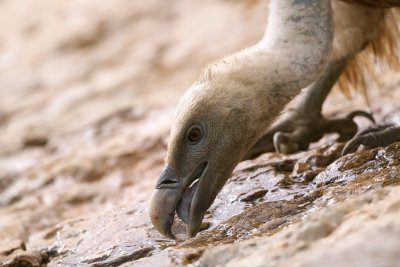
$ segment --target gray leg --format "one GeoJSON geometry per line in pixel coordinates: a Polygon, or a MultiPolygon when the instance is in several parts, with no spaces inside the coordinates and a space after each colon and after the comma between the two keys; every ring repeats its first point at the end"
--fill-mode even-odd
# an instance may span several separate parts
{"type": "Polygon", "coordinates": [[[262,153],[276,151],[283,153],[292,153],[301,150],[306,150],[311,142],[318,141],[325,133],[338,133],[340,136],[339,141],[346,141],[352,138],[357,132],[357,125],[352,119],[357,116],[363,116],[373,121],[372,115],[362,111],[355,111],[342,118],[328,119],[323,117],[321,113],[323,103],[337,80],[348,64],[347,60],[344,59],[330,63],[323,76],[307,88],[304,96],[295,108],[288,111],[288,116],[273,127],[269,129],[251,149],[246,155],[244,159],[254,158],[262,153]]]}
{"type": "Polygon", "coordinates": [[[340,1],[332,1],[335,29],[332,58],[324,74],[316,81],[307,88],[304,96],[295,108],[287,112],[287,116],[267,131],[253,147],[249,150],[244,159],[253,158],[262,153],[275,151],[286,153],[291,153],[308,148],[310,143],[318,140],[326,133],[339,133],[340,137],[339,141],[346,141],[352,138],[357,132],[357,126],[353,121],[354,116],[364,116],[373,121],[371,114],[361,111],[355,111],[341,118],[331,119],[324,118],[321,113],[322,106],[331,89],[350,61],[372,41],[381,33],[385,14],[385,10],[361,5],[353,5],[340,1]]]}

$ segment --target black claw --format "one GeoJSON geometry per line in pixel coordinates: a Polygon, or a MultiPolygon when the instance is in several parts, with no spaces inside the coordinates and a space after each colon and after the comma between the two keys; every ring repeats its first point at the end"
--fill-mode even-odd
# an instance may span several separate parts
{"type": "Polygon", "coordinates": [[[355,152],[361,143],[363,138],[360,136],[356,137],[355,137],[348,142],[347,143],[343,149],[341,155],[343,156],[348,154],[351,153],[355,152]]]}
{"type": "Polygon", "coordinates": [[[342,142],[351,140],[346,146],[342,153],[349,153],[356,150],[361,143],[357,142],[365,142],[358,139],[352,140],[358,131],[358,127],[354,120],[355,117],[363,117],[375,124],[375,120],[372,115],[373,114],[360,110],[356,110],[340,118],[328,119],[319,114],[319,116],[307,117],[306,114],[296,113],[296,116],[288,117],[279,124],[270,129],[249,151],[244,158],[245,159],[253,158],[262,153],[275,151],[279,153],[288,154],[308,149],[310,143],[317,141],[322,138],[325,133],[338,133],[339,137],[338,141],[342,142]]]}
{"type": "Polygon", "coordinates": [[[364,117],[368,119],[373,123],[376,124],[375,120],[372,114],[361,110],[357,110],[350,113],[346,116],[346,118],[352,121],[356,117],[364,117]]]}
{"type": "Polygon", "coordinates": [[[300,137],[301,138],[307,138],[307,136],[303,136],[300,131],[298,132],[286,133],[280,132],[276,132],[273,137],[273,141],[274,147],[276,152],[284,154],[289,154],[308,148],[308,142],[304,142],[304,140],[301,142],[296,140],[300,137]],[[306,146],[304,145],[307,144],[306,146]]]}
{"type": "Polygon", "coordinates": [[[358,128],[358,126],[354,120],[355,117],[363,117],[369,120],[373,123],[375,124],[375,120],[371,114],[367,112],[361,110],[357,110],[350,113],[344,117],[343,118],[333,119],[327,120],[327,124],[329,129],[329,132],[335,132],[339,134],[339,138],[338,141],[342,142],[347,141],[351,139],[356,135],[358,128]]]}
{"type": "Polygon", "coordinates": [[[382,125],[376,127],[365,130],[359,133],[350,140],[345,146],[342,152],[342,156],[353,152],[357,149],[359,145],[363,145],[369,149],[378,147],[382,146],[386,146],[392,143],[400,140],[400,126],[388,125],[382,125]]]}
{"type": "Polygon", "coordinates": [[[281,153],[282,153],[281,148],[282,144],[287,143],[289,141],[287,135],[281,132],[276,132],[273,136],[273,141],[274,147],[276,152],[281,153]]]}

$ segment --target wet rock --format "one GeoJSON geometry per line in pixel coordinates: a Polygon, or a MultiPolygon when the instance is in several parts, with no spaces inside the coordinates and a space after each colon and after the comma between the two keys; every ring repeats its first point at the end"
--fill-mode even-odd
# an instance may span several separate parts
{"type": "Polygon", "coordinates": [[[334,164],[330,165],[326,170],[322,172],[315,178],[314,183],[318,184],[325,183],[345,183],[349,182],[354,183],[365,184],[378,183],[382,185],[394,185],[398,183],[399,171],[400,143],[397,142],[392,144],[386,148],[380,148],[364,151],[346,156],[340,159],[334,164]]]}
{"type": "Polygon", "coordinates": [[[304,172],[302,176],[304,180],[304,182],[308,183],[309,182],[313,181],[316,176],[321,172],[323,171],[323,168],[317,168],[319,169],[311,170],[304,172]]]}
{"type": "MultiPolygon", "coordinates": [[[[387,195],[394,196],[390,189],[377,189],[383,187],[385,182],[392,181],[390,176],[383,176],[381,181],[360,179],[358,175],[348,176],[348,180],[344,180],[340,183],[331,182],[333,177],[340,176],[341,163],[347,162],[340,158],[334,165],[321,172],[317,180],[308,184],[294,179],[292,184],[284,189],[280,188],[278,172],[264,159],[251,161],[265,167],[238,169],[223,190],[207,214],[205,219],[212,222],[210,228],[203,231],[195,238],[187,239],[185,226],[177,218],[173,230],[178,237],[177,241],[165,239],[152,227],[147,214],[148,208],[145,202],[130,208],[123,206],[117,206],[97,215],[62,223],[56,227],[31,237],[29,243],[32,251],[41,251],[48,250],[57,252],[49,261],[49,266],[64,265],[78,265],[87,264],[97,266],[128,265],[149,266],[161,261],[164,266],[195,264],[202,266],[215,266],[215,264],[229,264],[230,259],[249,253],[248,242],[255,251],[266,242],[258,240],[279,240],[277,247],[268,254],[272,263],[287,260],[311,249],[315,243],[333,236],[350,215],[363,220],[376,219],[378,215],[358,216],[360,210],[375,207],[375,203],[381,203],[387,195]],[[209,259],[217,259],[216,253],[222,248],[229,256],[220,258],[215,262],[209,259]],[[245,247],[233,248],[234,255],[229,254],[230,249],[219,245],[235,243],[234,247],[243,245],[245,247]],[[232,201],[233,191],[241,200],[244,196],[248,201],[232,201]],[[364,194],[359,200],[348,200],[349,198],[364,194]],[[268,185],[270,190],[254,188],[268,185]],[[333,204],[344,200],[351,204],[333,204]],[[275,176],[275,182],[269,184],[264,182],[274,180],[275,176]],[[330,170],[336,165],[336,173],[330,170]],[[93,247],[94,242],[102,245],[93,247]],[[240,196],[240,190],[247,193],[240,196]]],[[[399,199],[393,199],[384,210],[391,214],[399,209],[399,199]]],[[[382,155],[391,155],[396,152],[389,146],[382,155]]],[[[386,164],[391,164],[393,158],[385,156],[386,164]]],[[[293,158],[302,159],[304,155],[300,154],[293,158]]],[[[311,150],[308,154],[319,153],[311,150]]],[[[385,166],[380,158],[379,164],[385,166]]],[[[350,172],[351,168],[342,171],[350,172]]],[[[392,165],[396,169],[400,165],[392,165]]],[[[252,255],[257,258],[263,256],[252,255]]]]}
{"type": "Polygon", "coordinates": [[[277,218],[279,219],[274,219],[269,221],[264,224],[260,225],[259,229],[260,229],[261,232],[273,231],[272,230],[276,229],[287,222],[288,222],[288,219],[286,218],[277,218]]]}
{"type": "Polygon", "coordinates": [[[44,136],[30,136],[26,138],[25,139],[23,142],[23,146],[26,147],[41,147],[46,146],[47,142],[48,144],[48,139],[44,136]]]}
{"type": "Polygon", "coordinates": [[[304,218],[301,222],[297,223],[273,236],[268,236],[235,244],[219,246],[210,250],[206,250],[199,262],[198,266],[248,266],[250,261],[252,266],[379,266],[396,266],[400,261],[400,255],[398,251],[400,241],[398,237],[400,233],[399,214],[390,210],[391,207],[400,201],[400,187],[393,187],[370,192],[353,199],[345,201],[321,210],[304,218]]]}
{"type": "Polygon", "coordinates": [[[5,256],[12,254],[14,251],[19,250],[26,250],[26,248],[25,244],[22,240],[16,239],[12,239],[14,240],[2,241],[2,243],[0,245],[0,255],[5,256]]]}
{"type": "Polygon", "coordinates": [[[294,160],[282,160],[284,161],[280,161],[273,164],[273,167],[277,170],[275,171],[282,172],[292,172],[294,170],[296,163],[296,161],[294,160]]]}
{"type": "Polygon", "coordinates": [[[56,235],[52,237],[45,233],[36,236],[31,240],[31,244],[40,244],[47,243],[51,250],[57,251],[57,255],[51,259],[49,266],[73,266],[89,264],[91,266],[116,266],[148,256],[159,246],[156,239],[149,239],[149,234],[155,234],[149,230],[149,221],[145,213],[137,211],[144,208],[142,207],[134,210],[124,207],[120,207],[106,213],[97,215],[98,217],[71,221],[58,225],[56,235]],[[94,242],[99,245],[93,246],[94,242]]]}
{"type": "Polygon", "coordinates": [[[6,267],[22,266],[26,266],[39,267],[43,261],[39,252],[33,253],[35,252],[29,252],[18,250],[13,253],[12,254],[5,257],[0,258],[0,265],[6,267]]]}
{"type": "Polygon", "coordinates": [[[311,164],[301,162],[297,162],[295,165],[293,170],[294,174],[299,174],[303,173],[308,170],[309,170],[311,166],[309,165],[311,164]]]}
{"type": "Polygon", "coordinates": [[[7,241],[2,241],[0,244],[0,266],[8,267],[19,266],[26,266],[39,267],[44,262],[40,253],[35,251],[33,252],[26,251],[26,247],[25,243],[20,240],[11,240],[7,241]]]}
{"type": "Polygon", "coordinates": [[[250,192],[240,197],[240,200],[244,202],[251,202],[260,198],[264,196],[269,191],[264,189],[263,190],[259,190],[252,192],[250,192]]]}

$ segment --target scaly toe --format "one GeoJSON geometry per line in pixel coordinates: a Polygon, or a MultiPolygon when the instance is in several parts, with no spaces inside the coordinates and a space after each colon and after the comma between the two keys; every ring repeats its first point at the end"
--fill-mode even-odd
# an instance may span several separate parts
{"type": "Polygon", "coordinates": [[[359,146],[362,145],[367,148],[370,149],[382,146],[387,146],[396,141],[400,141],[400,126],[388,125],[383,125],[365,130],[359,133],[350,140],[345,146],[342,152],[342,156],[356,151],[359,146]]]}

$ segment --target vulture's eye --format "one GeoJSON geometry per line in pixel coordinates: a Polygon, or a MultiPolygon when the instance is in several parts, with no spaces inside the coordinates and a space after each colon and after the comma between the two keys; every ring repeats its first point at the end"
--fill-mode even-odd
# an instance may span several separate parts
{"type": "Polygon", "coordinates": [[[201,127],[197,125],[193,125],[195,126],[190,127],[187,133],[187,138],[192,144],[196,144],[197,143],[201,140],[203,136],[203,132],[201,127]]]}

